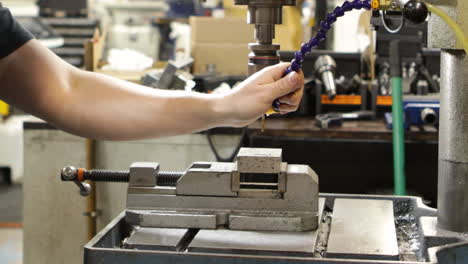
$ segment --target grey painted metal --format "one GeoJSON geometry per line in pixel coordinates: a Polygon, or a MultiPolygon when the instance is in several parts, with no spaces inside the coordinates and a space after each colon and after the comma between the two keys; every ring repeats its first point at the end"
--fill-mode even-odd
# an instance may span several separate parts
{"type": "Polygon", "coordinates": [[[241,148],[237,156],[237,170],[241,173],[245,172],[254,173],[275,173],[277,174],[281,172],[282,153],[282,149],[246,148],[241,148]]]}
{"type": "Polygon", "coordinates": [[[247,231],[219,230],[201,230],[189,246],[188,250],[192,252],[230,253],[235,254],[251,254],[280,255],[284,254],[302,256],[313,256],[316,233],[315,231],[303,232],[269,232],[247,231]]]}
{"type": "Polygon", "coordinates": [[[136,162],[131,164],[129,172],[130,170],[129,184],[134,186],[151,187],[155,187],[157,180],[156,178],[159,171],[159,164],[155,162],[136,162]]]}
{"type": "Polygon", "coordinates": [[[464,232],[468,232],[468,117],[468,60],[463,51],[449,50],[443,50],[441,57],[441,106],[440,117],[439,150],[438,203],[439,214],[438,221],[440,227],[451,231],[464,232]]]}
{"type": "Polygon", "coordinates": [[[233,163],[194,163],[184,176],[179,179],[177,183],[176,194],[179,195],[189,196],[193,195],[206,196],[229,196],[233,197],[238,195],[231,190],[231,176],[232,172],[235,168],[233,163]],[[214,189],[213,186],[217,186],[214,189]]]}
{"type": "MultiPolygon", "coordinates": [[[[438,223],[440,227],[451,231],[468,232],[468,185],[468,90],[468,80],[466,80],[468,72],[468,62],[463,51],[454,49],[461,48],[457,43],[456,37],[441,19],[436,16],[430,16],[428,40],[430,47],[442,48],[441,65],[441,99],[439,148],[438,206],[439,210],[438,223]]],[[[427,0],[446,12],[466,31],[468,24],[468,2],[451,0],[427,0]]]]}
{"type": "Polygon", "coordinates": [[[440,150],[439,154],[441,159],[461,163],[468,163],[468,132],[468,116],[468,104],[466,104],[468,97],[468,60],[463,51],[451,50],[443,50],[441,54],[441,93],[440,97],[441,103],[441,113],[440,142],[440,150]]]}
{"type": "MultiPolygon", "coordinates": [[[[281,150],[259,149],[241,149],[237,161],[233,163],[222,163],[214,162],[194,163],[176,183],[175,190],[167,187],[134,185],[131,178],[127,196],[127,222],[137,225],[148,227],[200,228],[214,229],[220,227],[236,230],[293,231],[300,232],[314,230],[318,228],[318,177],[310,167],[305,165],[288,165],[281,160],[281,150]],[[271,176],[277,173],[276,182],[271,183],[274,189],[263,189],[265,177],[271,176]],[[244,189],[243,184],[240,180],[242,173],[247,173],[251,178],[248,183],[252,188],[244,189]]],[[[154,177],[154,170],[148,169],[140,177],[154,177]]]]}
{"type": "Polygon", "coordinates": [[[334,257],[365,259],[379,259],[398,260],[399,251],[397,241],[394,219],[393,201],[373,200],[339,199],[335,199],[333,214],[327,252],[327,256],[334,257]]]}
{"type": "Polygon", "coordinates": [[[313,223],[313,221],[308,221],[308,225],[303,224],[304,217],[284,216],[270,217],[272,216],[252,216],[234,215],[230,215],[228,224],[230,229],[235,230],[249,230],[278,231],[276,230],[295,232],[301,232],[305,230],[313,230],[317,228],[309,225],[313,223]]]}
{"type": "Polygon", "coordinates": [[[197,228],[216,229],[218,225],[217,224],[217,214],[199,213],[195,212],[191,213],[185,213],[172,211],[154,210],[126,210],[126,220],[130,223],[136,224],[140,226],[149,227],[159,227],[182,228],[188,228],[196,226],[197,228]]]}
{"type": "MultiPolygon", "coordinates": [[[[425,239],[425,246],[428,248],[455,243],[462,241],[468,242],[468,237],[466,234],[445,230],[440,228],[437,223],[437,217],[431,217],[427,216],[425,217],[421,217],[419,224],[423,235],[425,239]]],[[[435,260],[435,256],[431,258],[435,260]]]]}
{"type": "MultiPolygon", "coordinates": [[[[435,15],[431,15],[429,19],[428,34],[428,46],[432,48],[453,49],[461,48],[461,46],[457,46],[457,42],[455,34],[451,30],[442,19],[435,15]]],[[[465,30],[468,25],[468,21],[466,18],[468,14],[468,2],[463,0],[425,0],[425,1],[433,4],[444,11],[458,23],[465,30]]]]}
{"type": "MultiPolygon", "coordinates": [[[[187,249],[192,252],[235,253],[277,255],[281,253],[286,253],[294,255],[309,256],[313,256],[317,234],[317,230],[306,232],[269,232],[247,231],[219,230],[200,230],[190,244],[187,249]]],[[[325,202],[325,198],[319,198],[319,219],[321,218],[325,202]]]]}
{"type": "MultiPolygon", "coordinates": [[[[197,264],[269,264],[273,263],[278,264],[386,264],[421,264],[421,262],[411,261],[392,260],[370,259],[366,260],[346,258],[314,257],[299,256],[295,253],[288,252],[284,252],[280,254],[274,254],[264,251],[254,251],[250,254],[245,251],[240,252],[236,250],[229,252],[222,249],[209,252],[177,251],[157,250],[130,250],[119,247],[120,242],[130,234],[133,229],[124,220],[124,214],[122,213],[85,246],[85,251],[84,264],[120,264],[127,263],[138,264],[142,263],[197,264]]],[[[420,198],[410,197],[372,196],[356,195],[320,194],[326,201],[327,207],[333,205],[335,199],[351,199],[364,201],[368,200],[387,201],[392,201],[395,206],[399,204],[405,204],[418,220],[424,217],[435,217],[437,212],[433,209],[424,206],[420,198]]],[[[465,259],[464,249],[468,248],[468,243],[458,244],[445,244],[441,247],[428,249],[424,247],[421,248],[421,254],[430,254],[435,256],[425,263],[437,264],[437,256],[440,250],[446,249],[456,255],[458,260],[465,259]]],[[[445,262],[445,258],[443,264],[461,264],[449,259],[445,262]]],[[[424,236],[421,242],[425,242],[424,236]]]]}
{"type": "Polygon", "coordinates": [[[137,249],[168,250],[175,251],[180,249],[183,245],[183,239],[186,235],[189,229],[161,228],[139,228],[124,242],[123,246],[124,248],[137,249]]]}

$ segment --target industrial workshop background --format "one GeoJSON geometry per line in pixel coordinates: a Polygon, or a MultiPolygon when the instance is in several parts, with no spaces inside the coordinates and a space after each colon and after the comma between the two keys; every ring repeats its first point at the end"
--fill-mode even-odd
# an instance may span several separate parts
{"type": "MultiPolygon", "coordinates": [[[[466,122],[468,112],[468,63],[466,58],[468,25],[468,1],[453,0],[203,0],[9,0],[1,2],[34,37],[64,60],[75,67],[144,85],[146,89],[182,90],[210,94],[225,94],[265,66],[293,61],[287,72],[303,70],[305,78],[304,94],[299,109],[294,113],[278,115],[278,100],[263,118],[243,128],[221,127],[175,137],[128,141],[108,141],[82,138],[59,130],[52,125],[0,101],[0,264],[189,263],[434,263],[455,264],[468,263],[468,134],[466,122]]],[[[125,111],[135,111],[122,104],[125,111]]]]}

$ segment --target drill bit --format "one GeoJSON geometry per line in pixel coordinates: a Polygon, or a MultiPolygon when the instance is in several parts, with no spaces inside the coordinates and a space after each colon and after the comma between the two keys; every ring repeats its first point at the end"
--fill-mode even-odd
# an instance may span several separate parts
{"type": "Polygon", "coordinates": [[[261,119],[261,132],[263,133],[265,130],[266,121],[266,117],[264,114],[261,119]]]}

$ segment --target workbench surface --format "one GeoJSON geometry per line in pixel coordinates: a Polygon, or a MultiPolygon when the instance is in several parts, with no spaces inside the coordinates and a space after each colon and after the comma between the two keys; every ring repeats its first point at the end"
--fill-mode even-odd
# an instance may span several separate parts
{"type": "MultiPolygon", "coordinates": [[[[264,134],[266,136],[280,136],[303,137],[307,137],[331,139],[335,138],[344,139],[382,140],[392,140],[392,131],[387,129],[383,120],[361,121],[345,121],[341,127],[334,127],[327,129],[321,129],[316,126],[314,119],[310,118],[295,117],[293,118],[271,118],[267,119],[264,134]]],[[[415,141],[438,141],[438,132],[435,127],[427,126],[421,128],[413,126],[405,135],[406,140],[415,141]]],[[[261,133],[261,121],[258,121],[249,126],[249,131],[253,133],[261,133]]]]}
{"type": "MultiPolygon", "coordinates": [[[[248,126],[249,135],[254,135],[294,137],[302,137],[330,139],[350,139],[373,140],[379,140],[392,141],[392,131],[387,129],[383,120],[359,121],[345,121],[341,127],[332,127],[328,129],[321,129],[316,126],[314,120],[310,117],[293,117],[291,118],[268,118],[266,122],[265,131],[261,132],[261,121],[259,120],[248,126]]],[[[410,130],[405,134],[406,141],[438,141],[438,131],[435,127],[431,126],[420,127],[412,126],[410,130]]],[[[54,127],[40,120],[34,120],[25,122],[24,129],[54,129],[54,127]]],[[[227,128],[215,128],[212,134],[238,134],[241,129],[227,128]]]]}

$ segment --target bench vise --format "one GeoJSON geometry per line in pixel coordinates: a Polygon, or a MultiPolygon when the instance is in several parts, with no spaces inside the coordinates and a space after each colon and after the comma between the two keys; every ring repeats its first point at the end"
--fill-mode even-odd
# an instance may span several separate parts
{"type": "Polygon", "coordinates": [[[157,162],[136,162],[131,165],[129,171],[86,170],[67,167],[62,170],[62,180],[73,181],[78,184],[84,180],[129,182],[125,215],[126,223],[144,227],[213,229],[222,228],[234,230],[273,231],[291,231],[300,232],[318,229],[318,176],[309,166],[288,164],[282,161],[282,149],[241,148],[235,162],[230,163],[214,162],[194,162],[184,173],[162,172],[157,162]]]}

